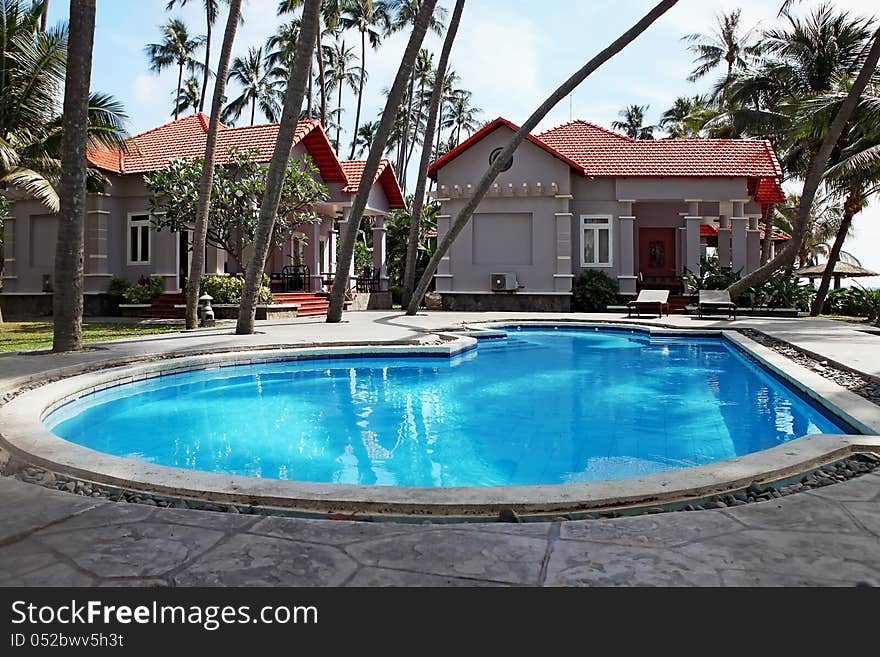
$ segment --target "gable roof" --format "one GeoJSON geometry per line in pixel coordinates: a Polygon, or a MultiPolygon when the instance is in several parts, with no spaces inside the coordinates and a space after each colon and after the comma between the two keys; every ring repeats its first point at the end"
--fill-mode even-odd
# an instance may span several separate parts
{"type": "MultiPolygon", "coordinates": [[[[391,162],[387,159],[382,159],[373,180],[373,185],[378,181],[381,185],[388,201],[390,209],[400,209],[405,208],[405,202],[391,162]]],[[[353,194],[357,192],[367,161],[359,160],[349,160],[340,162],[348,180],[348,184],[341,189],[343,193],[353,194]]]]}
{"type": "MultiPolygon", "coordinates": [[[[92,166],[123,175],[145,173],[164,169],[173,159],[192,159],[204,156],[209,120],[206,115],[199,113],[163,125],[131,138],[126,150],[95,149],[88,152],[87,158],[92,166]]],[[[229,162],[229,148],[259,151],[258,162],[266,163],[271,160],[280,126],[276,123],[234,128],[219,124],[216,157],[218,165],[229,162]]],[[[315,120],[299,121],[294,136],[293,146],[302,143],[313,160],[325,182],[347,184],[347,179],[340,163],[320,123],[315,120]]]]}
{"type": "MultiPolygon", "coordinates": [[[[764,140],[687,138],[681,139],[635,140],[584,120],[575,120],[536,135],[529,135],[528,139],[556,157],[567,163],[580,174],[587,177],[742,177],[749,179],[750,191],[758,201],[765,203],[781,202],[785,199],[781,186],[782,169],[770,143],[764,140]]],[[[429,172],[432,177],[444,166],[500,126],[505,125],[515,131],[520,128],[505,119],[496,119],[431,165],[429,172]]]]}

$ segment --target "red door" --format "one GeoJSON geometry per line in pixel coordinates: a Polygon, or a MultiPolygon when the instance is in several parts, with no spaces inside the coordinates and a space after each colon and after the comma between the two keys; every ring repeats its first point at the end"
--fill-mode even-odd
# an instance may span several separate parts
{"type": "Polygon", "coordinates": [[[639,271],[645,278],[667,278],[676,276],[675,249],[675,228],[641,228],[639,232],[639,271]]]}

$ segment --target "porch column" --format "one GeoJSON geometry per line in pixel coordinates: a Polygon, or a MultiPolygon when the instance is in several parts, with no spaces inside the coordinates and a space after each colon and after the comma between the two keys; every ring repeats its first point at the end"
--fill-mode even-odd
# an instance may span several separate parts
{"type": "MultiPolygon", "coordinates": [[[[14,216],[10,215],[3,217],[4,232],[3,251],[3,267],[2,276],[4,281],[15,281],[17,278],[17,272],[15,247],[16,243],[16,221],[14,216]]],[[[15,201],[9,201],[10,212],[15,201]]],[[[8,283],[3,285],[6,287],[6,291],[10,291],[8,283]]]]}
{"type": "Polygon", "coordinates": [[[323,286],[323,279],[321,275],[320,242],[320,237],[321,221],[307,225],[306,233],[308,244],[307,259],[306,263],[310,270],[311,291],[315,292],[321,290],[323,286]]]}
{"type": "Polygon", "coordinates": [[[750,273],[759,268],[761,251],[760,233],[758,224],[759,216],[750,216],[748,219],[748,227],[746,233],[747,255],[747,260],[746,273],[750,273]]]}
{"type": "Polygon", "coordinates": [[[621,295],[635,295],[637,291],[637,278],[634,272],[634,230],[635,216],[625,215],[618,218],[619,229],[618,234],[619,250],[618,248],[619,268],[618,280],[619,284],[619,291],[621,295]]]}
{"type": "Polygon", "coordinates": [[[571,243],[572,229],[572,213],[568,212],[555,213],[556,245],[554,284],[554,292],[571,292],[573,279],[572,266],[572,247],[571,243]]]}
{"type": "MultiPolygon", "coordinates": [[[[437,271],[435,274],[435,288],[437,292],[447,292],[453,290],[453,277],[449,252],[440,259],[437,271]]],[[[447,214],[441,214],[437,216],[437,244],[441,242],[449,231],[451,226],[451,215],[447,214]]]]}
{"type": "Polygon", "coordinates": [[[719,262],[719,266],[723,268],[729,268],[731,264],[731,232],[729,215],[723,213],[719,218],[718,243],[717,255],[719,262]]]}
{"type": "Polygon", "coordinates": [[[326,251],[327,255],[327,271],[333,275],[336,273],[336,268],[337,256],[336,254],[339,235],[339,231],[334,228],[336,227],[332,227],[328,232],[328,239],[326,251]]]}
{"type": "Polygon", "coordinates": [[[747,226],[748,220],[744,215],[744,202],[733,200],[733,216],[731,217],[732,229],[732,260],[731,267],[734,272],[741,271],[745,275],[747,266],[747,226]]]}
{"type": "Polygon", "coordinates": [[[700,259],[700,226],[702,222],[702,217],[689,215],[684,217],[686,226],[685,227],[684,267],[695,275],[699,277],[701,272],[700,259]]]}
{"type": "MultiPolygon", "coordinates": [[[[339,222],[339,235],[344,238],[347,232],[351,227],[350,218],[350,208],[343,208],[343,218],[339,222]]],[[[353,287],[356,281],[355,264],[355,258],[353,254],[349,268],[349,282],[348,286],[349,288],[353,287]]]]}
{"type": "Polygon", "coordinates": [[[388,288],[388,283],[386,259],[386,232],[384,215],[376,215],[374,218],[374,223],[372,231],[373,241],[373,270],[379,272],[379,287],[380,291],[386,291],[388,288]]]}

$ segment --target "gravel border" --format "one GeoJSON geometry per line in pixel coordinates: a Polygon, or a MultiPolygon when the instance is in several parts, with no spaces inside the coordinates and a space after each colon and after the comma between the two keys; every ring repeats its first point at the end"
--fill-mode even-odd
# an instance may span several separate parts
{"type": "Polygon", "coordinates": [[[880,382],[865,375],[818,358],[786,342],[769,336],[755,329],[739,329],[740,333],[760,344],[815,372],[824,378],[828,379],[867,400],[880,406],[880,382]]]}

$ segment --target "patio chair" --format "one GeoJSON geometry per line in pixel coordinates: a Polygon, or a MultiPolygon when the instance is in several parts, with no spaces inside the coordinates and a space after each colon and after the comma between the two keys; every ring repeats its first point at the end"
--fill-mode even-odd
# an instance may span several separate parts
{"type": "Polygon", "coordinates": [[[701,319],[703,317],[704,309],[711,314],[711,310],[721,310],[726,311],[731,319],[735,320],[737,307],[732,301],[728,291],[724,290],[699,290],[698,314],[701,319]]]}
{"type": "Polygon", "coordinates": [[[639,317],[642,308],[656,307],[658,312],[658,316],[662,316],[663,307],[665,306],[667,317],[669,314],[669,306],[668,302],[669,294],[669,290],[644,289],[639,292],[638,298],[627,303],[628,311],[628,316],[631,317],[634,309],[639,317]]]}

